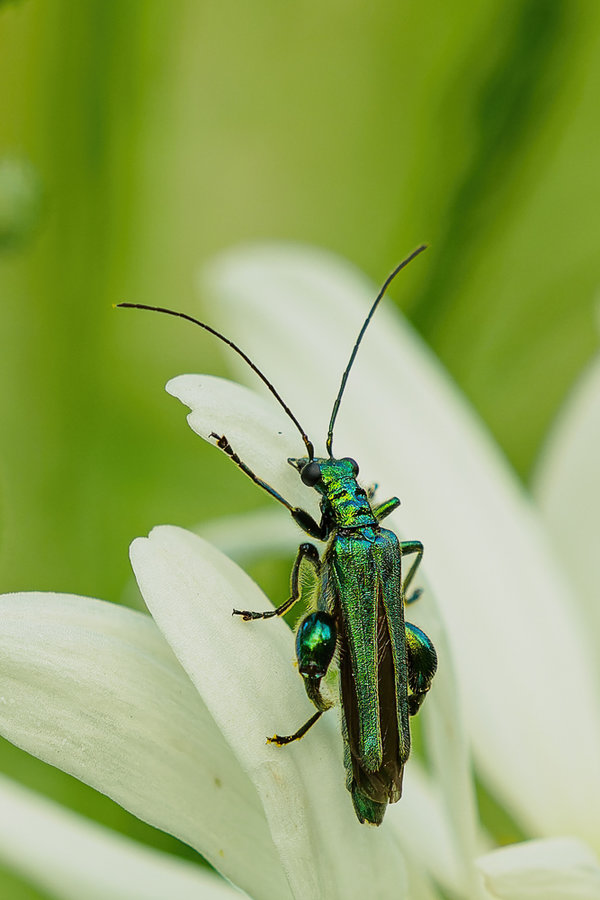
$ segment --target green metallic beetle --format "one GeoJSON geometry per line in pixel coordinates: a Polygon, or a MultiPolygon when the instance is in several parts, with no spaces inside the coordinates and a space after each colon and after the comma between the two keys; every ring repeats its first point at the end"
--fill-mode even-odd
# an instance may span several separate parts
{"type": "Polygon", "coordinates": [[[333,457],[333,430],[346,382],[364,333],[391,280],[426,247],[421,245],[391,273],[379,292],[362,327],[345,370],[331,416],[326,446],[328,457],[316,458],[313,445],[299,422],[266,377],[240,348],[214,329],[185,314],[162,308],[126,303],[118,305],[163,312],[193,321],[232,347],[260,377],[300,431],[308,455],[287,461],[298,470],[302,482],[320,493],[321,520],[317,523],[305,510],[293,506],[240,459],[224,435],[210,434],[217,444],[248,477],[286,507],[298,525],[312,538],[328,543],[322,558],[313,543],[301,543],[292,569],[290,598],[277,608],[264,612],[233,610],[246,621],[284,615],[303,595],[303,567],[309,566],[317,582],[316,608],[305,616],[297,629],[296,652],[306,691],[317,712],[292,735],[267,738],[280,746],[301,738],[333,703],[321,694],[321,682],[335,656],[338,666],[347,784],[359,822],[381,825],[387,805],[401,797],[403,770],[410,753],[409,717],[417,713],[429,689],[438,664],[435,649],[425,633],[404,619],[404,605],[415,601],[421,592],[406,593],[421,560],[424,546],[418,541],[400,542],[393,532],[380,526],[381,521],[401,504],[396,497],[374,506],[373,489],[365,490],[357,483],[358,465],[353,459],[333,457]],[[406,576],[402,578],[402,559],[415,556],[406,576]]]}

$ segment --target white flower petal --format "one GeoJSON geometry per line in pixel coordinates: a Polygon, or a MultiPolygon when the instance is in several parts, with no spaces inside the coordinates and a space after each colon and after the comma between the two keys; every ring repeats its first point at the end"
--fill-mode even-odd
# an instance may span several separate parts
{"type": "Polygon", "coordinates": [[[304,506],[316,514],[317,508],[314,492],[303,485],[296,470],[286,462],[289,457],[303,457],[306,452],[299,434],[272,397],[265,399],[252,390],[225,379],[203,375],[180,375],[167,382],[166,390],[191,409],[186,419],[194,431],[214,446],[215,438],[209,435],[226,436],[235,452],[259,477],[265,480],[293,505],[304,506]]]}
{"type": "Polygon", "coordinates": [[[239,564],[263,555],[291,557],[298,549],[302,533],[286,511],[275,504],[273,508],[263,508],[246,513],[227,516],[204,522],[195,529],[196,533],[217,547],[224,553],[239,564]]]}
{"type": "Polygon", "coordinates": [[[390,828],[405,851],[406,858],[429,873],[434,880],[453,896],[473,898],[471,884],[472,876],[472,859],[467,866],[460,854],[457,838],[445,809],[444,799],[439,788],[425,772],[417,759],[412,758],[409,762],[405,773],[402,799],[391,807],[386,814],[386,826],[390,828]]]}
{"type": "MultiPolygon", "coordinates": [[[[406,616],[434,639],[440,662],[433,689],[419,715],[425,719],[429,750],[434,758],[434,769],[439,783],[444,785],[444,795],[433,787],[432,780],[423,770],[416,759],[411,758],[405,777],[402,801],[388,808],[385,827],[393,830],[408,859],[413,858],[452,894],[473,897],[476,890],[473,858],[482,851],[481,835],[476,833],[476,819],[470,757],[458,702],[457,687],[446,639],[430,588],[426,587],[426,601],[410,606],[406,616]]],[[[279,509],[257,511],[211,521],[202,526],[201,535],[235,560],[244,560],[265,554],[291,554],[298,545],[297,531],[279,509]]]]}
{"type": "Polygon", "coordinates": [[[275,731],[290,733],[313,713],[293,666],[293,633],[280,621],[246,623],[231,615],[232,608],[269,609],[268,601],[253,582],[237,566],[200,538],[182,530],[166,526],[154,530],[148,539],[136,539],[131,548],[132,562],[142,593],[157,622],[200,693],[244,769],[251,775],[259,794],[294,895],[303,900],[357,896],[397,897],[404,880],[403,862],[392,837],[384,827],[376,830],[357,824],[345,786],[336,712],[329,713],[300,743],[282,749],[265,743],[265,737],[275,731]]]}
{"type": "Polygon", "coordinates": [[[145,821],[171,833],[195,847],[234,882],[259,897],[285,898],[287,888],[257,795],[193,687],[150,617],[112,604],[70,595],[31,593],[0,596],[0,654],[2,673],[0,704],[0,733],[18,746],[100,790],[145,821]]]}
{"type": "Polygon", "coordinates": [[[410,860],[407,860],[408,888],[406,896],[413,900],[443,900],[439,889],[435,882],[421,870],[412,865],[410,860]]]}
{"type": "Polygon", "coordinates": [[[439,786],[445,809],[445,818],[452,843],[455,860],[460,861],[461,871],[454,890],[461,889],[469,897],[475,897],[477,880],[472,861],[481,851],[484,839],[479,828],[474,790],[471,755],[466,733],[463,713],[451,650],[434,594],[422,578],[417,578],[424,590],[423,601],[407,606],[406,618],[422,628],[434,643],[438,656],[438,670],[427,698],[419,714],[422,721],[427,755],[431,763],[433,781],[439,786]]]}
{"type": "Polygon", "coordinates": [[[555,540],[556,551],[567,568],[577,589],[575,595],[598,644],[600,640],[600,611],[597,563],[597,549],[600,544],[600,357],[597,356],[578,381],[560,412],[543,449],[534,481],[534,491],[555,540]]]}
{"type": "Polygon", "coordinates": [[[594,853],[583,843],[568,837],[531,841],[502,848],[478,859],[477,863],[484,877],[484,881],[491,897],[503,900],[597,900],[600,896],[600,866],[594,853]]]}
{"type": "MultiPolygon", "coordinates": [[[[335,447],[339,455],[350,453],[358,459],[366,482],[377,480],[383,496],[401,492],[404,507],[394,518],[406,537],[423,539],[426,548],[425,567],[444,613],[478,762],[487,781],[528,828],[547,834],[569,831],[598,841],[596,809],[600,808],[600,702],[590,646],[576,620],[575,606],[555,554],[548,548],[538,517],[489,437],[432,356],[406,324],[388,308],[379,309],[357,359],[336,429],[335,447]],[[568,753],[570,777],[561,777],[568,753]]],[[[245,348],[272,377],[313,438],[324,435],[330,406],[355,337],[375,291],[371,285],[328,255],[294,248],[259,248],[225,255],[209,271],[207,279],[222,326],[234,340],[243,337],[245,348]]]]}
{"type": "Polygon", "coordinates": [[[233,900],[242,896],[235,888],[202,867],[151,849],[100,826],[0,776],[0,862],[40,889],[64,900],[161,900],[168,897],[184,900],[233,900]]]}

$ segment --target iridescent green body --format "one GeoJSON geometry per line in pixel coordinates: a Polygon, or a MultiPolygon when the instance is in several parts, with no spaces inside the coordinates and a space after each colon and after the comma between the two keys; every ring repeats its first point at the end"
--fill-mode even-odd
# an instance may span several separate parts
{"type": "MultiPolygon", "coordinates": [[[[404,605],[418,599],[419,589],[407,598],[406,591],[422,558],[423,548],[419,541],[400,542],[395,534],[379,523],[401,503],[396,497],[373,506],[370,493],[357,483],[358,465],[352,458],[321,458],[309,457],[287,460],[297,469],[304,484],[320,493],[321,518],[318,523],[303,509],[289,506],[292,517],[312,537],[327,543],[322,558],[312,543],[301,544],[292,571],[290,599],[275,609],[260,613],[243,610],[233,610],[247,620],[281,615],[303,596],[302,570],[308,565],[318,579],[318,591],[309,595],[316,608],[304,617],[297,632],[296,647],[299,667],[308,697],[318,710],[295,734],[268,739],[281,746],[301,738],[333,703],[321,694],[321,681],[337,655],[347,785],[359,822],[381,825],[388,803],[397,801],[401,797],[404,766],[410,753],[409,716],[416,714],[430,686],[438,661],[431,641],[420,629],[404,620],[404,605]],[[417,555],[406,575],[402,573],[402,559],[410,555],[417,555]]],[[[221,438],[220,446],[227,452],[230,448],[221,438]]]]}
{"type": "Polygon", "coordinates": [[[407,665],[402,586],[400,542],[394,533],[381,527],[365,491],[358,485],[353,460],[316,459],[322,477],[313,485],[321,496],[322,520],[330,534],[321,567],[321,585],[317,606],[332,616],[337,625],[342,715],[347,781],[359,819],[379,823],[388,803],[397,801],[401,795],[403,767],[410,753],[407,665]]]}
{"type": "Polygon", "coordinates": [[[404,620],[404,605],[418,599],[420,589],[407,596],[407,590],[421,560],[424,546],[418,541],[399,541],[393,532],[381,527],[381,521],[401,504],[397,497],[373,506],[372,491],[365,491],[357,482],[358,464],[350,458],[335,459],[332,448],[334,425],[349,374],[367,326],[393,277],[426,248],[423,244],[396,267],[383,284],[358,334],[333,407],[326,444],[328,458],[315,458],[313,443],[276,389],[244,351],[212,327],[188,315],[165,308],[126,303],[119,306],[146,309],[189,320],[227,344],[258,375],[301,434],[308,456],[287,461],[298,470],[302,482],[320,493],[321,520],[317,523],[309,513],[295,506],[259,476],[236,453],[225,434],[210,433],[216,444],[253,482],[286,508],[294,520],[310,537],[327,543],[322,558],[313,543],[301,543],[291,574],[291,597],[277,608],[262,612],[233,610],[246,621],[281,616],[304,596],[302,571],[308,565],[319,582],[315,608],[306,615],[299,626],[295,648],[307,695],[318,711],[294,734],[267,739],[281,746],[301,738],[333,703],[321,694],[321,682],[332,662],[337,658],[347,781],[358,821],[381,825],[387,804],[399,800],[402,790],[403,769],[410,752],[409,716],[417,713],[429,689],[438,661],[431,641],[418,627],[404,620]],[[403,558],[416,555],[407,573],[403,575],[403,558]]]}

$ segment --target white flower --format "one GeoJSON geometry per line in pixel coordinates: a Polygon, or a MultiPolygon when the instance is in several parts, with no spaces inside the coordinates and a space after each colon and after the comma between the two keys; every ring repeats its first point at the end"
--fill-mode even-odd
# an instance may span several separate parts
{"type": "MultiPolygon", "coordinates": [[[[86,598],[55,594],[6,595],[0,599],[0,732],[14,743],[105,792],[141,818],[187,841],[234,883],[255,898],[439,897],[436,881],[456,897],[548,898],[548,872],[591,899],[598,884],[598,864],[583,844],[546,841],[498,851],[479,860],[480,881],[472,864],[486,839],[476,824],[461,703],[481,774],[531,836],[571,834],[598,846],[600,716],[592,658],[566,578],[548,544],[538,515],[478,423],[414,335],[388,308],[379,310],[353,370],[335,434],[336,453],[357,457],[365,482],[379,481],[381,498],[398,492],[404,504],[393,521],[404,537],[424,539],[429,592],[409,613],[430,633],[440,652],[440,669],[422,712],[430,763],[426,772],[416,758],[408,763],[403,799],[390,808],[380,830],[358,825],[345,787],[337,715],[329,712],[303,741],[284,749],[265,744],[267,734],[295,729],[312,712],[293,663],[293,636],[281,621],[245,623],[231,616],[231,608],[265,609],[269,603],[244,572],[207,542],[179,528],[164,526],[132,544],[130,559],[152,617],[86,598]]],[[[317,445],[324,440],[330,406],[373,288],[324,254],[267,247],[223,258],[209,276],[228,334],[243,345],[275,383],[317,445]]],[[[303,453],[300,437],[273,399],[209,376],[179,376],[168,388],[192,408],[189,424],[203,436],[223,432],[247,463],[292,501],[315,511],[314,499],[285,460],[303,453]]],[[[290,528],[285,510],[276,510],[277,530],[290,528]]],[[[249,538],[255,545],[272,540],[257,528],[249,538]]]]}
{"type": "MultiPolygon", "coordinates": [[[[415,333],[389,306],[382,306],[372,322],[352,372],[336,428],[335,445],[338,455],[350,454],[359,460],[364,481],[378,481],[382,497],[399,494],[403,505],[390,519],[403,537],[422,539],[426,547],[424,567],[441,610],[450,640],[478,768],[489,785],[526,829],[535,834],[574,833],[600,848],[600,694],[595,650],[600,638],[583,624],[574,589],[548,536],[542,518],[480,422],[415,333]]],[[[217,320],[263,367],[316,443],[323,440],[340,376],[375,288],[347,266],[320,252],[282,247],[262,247],[223,256],[208,272],[205,288],[214,295],[217,320]]],[[[263,430],[259,425],[252,437],[254,464],[261,475],[261,459],[268,457],[268,479],[283,491],[288,489],[289,468],[282,457],[276,472],[273,445],[267,442],[264,456],[255,444],[263,430]]],[[[192,396],[194,376],[174,380],[168,388],[194,407],[189,423],[202,434],[202,395],[192,396]]],[[[228,417],[239,423],[238,433],[227,433],[233,447],[246,441],[243,422],[255,419],[246,397],[239,395],[237,416],[229,406],[228,417]]],[[[598,476],[589,463],[581,479],[594,475],[597,492],[598,476]]],[[[425,597],[414,611],[428,608],[425,597]]],[[[239,368],[248,381],[253,374],[239,368]]],[[[590,460],[596,458],[589,440],[590,460]]]]}
{"type": "MultiPolygon", "coordinates": [[[[407,878],[400,846],[420,841],[422,858],[435,847],[430,867],[449,883],[460,884],[465,877],[456,861],[456,852],[433,787],[416,765],[397,825],[377,831],[357,824],[344,784],[341,744],[335,721],[323,722],[311,741],[283,751],[264,742],[276,726],[298,723],[306,717],[307,700],[293,664],[293,635],[281,622],[256,630],[231,616],[231,608],[247,605],[263,609],[269,602],[247,576],[222,554],[191,533],[165,525],[132,545],[132,561],[150,609],[180,659],[179,663],[153,621],[141,613],[86,598],[54,594],[17,594],[0,597],[3,692],[0,702],[0,731],[11,741],[108,794],[139,817],[170,832],[197,848],[224,874],[254,897],[354,897],[373,889],[379,897],[394,897],[407,878]]],[[[417,852],[409,862],[411,884],[429,885],[417,852]]]]}
{"type": "Polygon", "coordinates": [[[504,900],[596,900],[600,895],[600,869],[597,858],[591,850],[575,839],[549,838],[545,840],[536,840],[503,848],[481,858],[478,862],[489,897],[504,900]]]}
{"type": "Polygon", "coordinates": [[[231,900],[240,895],[209,871],[193,864],[143,846],[84,818],[0,776],[0,863],[49,895],[67,900],[162,900],[170,896],[179,900],[231,900]]]}
{"type": "Polygon", "coordinates": [[[600,641],[600,595],[596,561],[597,549],[600,543],[600,468],[598,464],[600,441],[600,355],[597,355],[581,376],[548,436],[536,473],[534,490],[555,542],[555,551],[567,570],[575,588],[573,595],[583,620],[597,648],[600,641]]]}

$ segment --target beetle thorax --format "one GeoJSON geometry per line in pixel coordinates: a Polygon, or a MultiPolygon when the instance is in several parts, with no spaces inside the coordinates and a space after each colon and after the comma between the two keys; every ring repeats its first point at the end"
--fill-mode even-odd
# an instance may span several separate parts
{"type": "Polygon", "coordinates": [[[325,516],[338,528],[357,528],[375,523],[375,518],[365,491],[357,482],[358,466],[352,458],[335,459],[331,458],[317,458],[312,460],[294,460],[292,464],[300,471],[302,481],[316,490],[321,496],[321,509],[325,516]]]}

